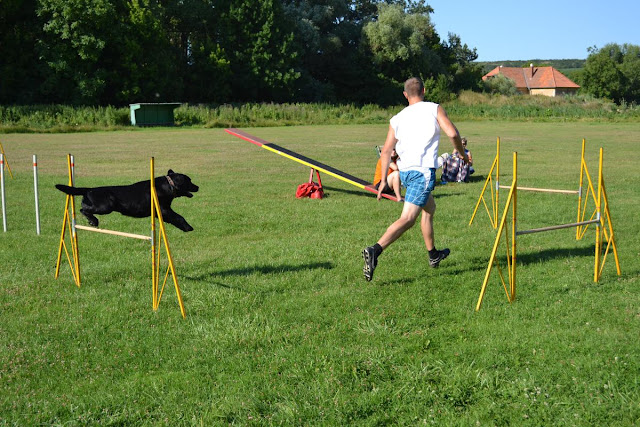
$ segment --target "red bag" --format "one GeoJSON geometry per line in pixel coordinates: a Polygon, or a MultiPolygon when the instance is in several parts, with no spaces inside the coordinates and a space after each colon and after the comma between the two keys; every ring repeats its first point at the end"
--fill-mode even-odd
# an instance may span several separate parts
{"type": "Polygon", "coordinates": [[[314,187],[316,184],[312,182],[308,182],[301,184],[297,187],[296,196],[298,198],[310,197],[315,188],[314,187]]]}
{"type": "Polygon", "coordinates": [[[322,199],[324,195],[322,187],[314,182],[308,182],[301,184],[297,187],[296,194],[296,198],[301,198],[310,197],[316,199],[322,199]]]}
{"type": "Polygon", "coordinates": [[[324,193],[322,187],[319,187],[319,186],[311,193],[310,198],[315,199],[321,199],[324,197],[324,193]]]}
{"type": "Polygon", "coordinates": [[[299,185],[296,191],[296,197],[299,198],[309,197],[315,199],[321,199],[325,196],[321,185],[319,170],[311,169],[309,181],[299,185]],[[313,182],[313,174],[315,170],[318,178],[318,183],[313,182]]]}

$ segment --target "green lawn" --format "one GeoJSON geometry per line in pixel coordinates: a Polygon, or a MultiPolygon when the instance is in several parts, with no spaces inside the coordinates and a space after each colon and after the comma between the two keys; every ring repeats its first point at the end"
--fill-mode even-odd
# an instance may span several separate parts
{"type": "MultiPolygon", "coordinates": [[[[420,425],[632,425],[640,423],[640,294],[640,222],[638,217],[640,178],[635,162],[640,140],[638,123],[521,123],[484,121],[455,123],[469,142],[477,171],[472,183],[436,186],[436,243],[453,251],[439,269],[430,269],[418,226],[384,252],[371,284],[362,278],[361,248],[374,242],[400,213],[401,206],[324,175],[325,200],[295,200],[295,187],[309,178],[308,168],[229,135],[219,129],[153,129],[106,133],[0,135],[14,178],[6,177],[8,232],[0,234],[0,425],[227,425],[420,425]],[[501,184],[511,183],[511,152],[518,151],[520,186],[577,190],[582,137],[587,139],[586,161],[595,180],[599,147],[604,147],[604,174],[623,273],[617,277],[613,256],[608,257],[600,283],[593,283],[594,231],[578,242],[572,229],[522,236],[518,240],[518,298],[510,305],[494,271],[480,312],[474,311],[495,235],[483,209],[471,227],[467,225],[494,156],[497,136],[502,145],[501,184]],[[77,288],[65,263],[58,280],[53,279],[65,198],[53,185],[67,182],[66,153],[76,156],[76,186],[125,184],[149,178],[149,157],[155,156],[156,176],[170,169],[189,174],[201,190],[191,199],[177,199],[172,206],[196,229],[186,234],[169,225],[167,229],[187,312],[182,319],[174,291],[169,284],[157,313],[151,309],[150,250],[148,242],[79,231],[82,286],[77,288]],[[42,235],[36,236],[31,155],[38,154],[42,235]]],[[[250,133],[362,178],[371,180],[377,156],[373,147],[384,142],[386,125],[247,128],[250,133]]],[[[577,196],[520,192],[518,199],[518,229],[532,228],[576,221],[577,196]]],[[[149,221],[113,214],[100,218],[104,228],[140,234],[148,233],[149,221]]],[[[452,150],[445,137],[440,152],[452,150]]]]}

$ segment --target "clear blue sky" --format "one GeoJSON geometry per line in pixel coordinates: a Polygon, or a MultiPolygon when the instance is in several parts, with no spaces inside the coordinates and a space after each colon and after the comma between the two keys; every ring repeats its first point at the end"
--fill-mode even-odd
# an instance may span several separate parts
{"type": "Polygon", "coordinates": [[[426,0],[434,10],[431,19],[441,39],[447,40],[449,31],[459,35],[462,42],[477,50],[479,61],[546,59],[585,59],[588,55],[587,48],[595,45],[600,48],[609,43],[640,45],[640,0],[571,1],[567,0],[484,1],[470,0],[426,0]]]}

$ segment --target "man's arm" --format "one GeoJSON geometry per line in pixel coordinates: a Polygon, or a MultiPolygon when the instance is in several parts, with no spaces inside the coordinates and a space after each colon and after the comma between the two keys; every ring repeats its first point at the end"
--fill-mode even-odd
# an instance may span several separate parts
{"type": "Polygon", "coordinates": [[[397,143],[397,140],[395,136],[395,132],[390,124],[386,140],[381,152],[381,181],[378,190],[377,200],[381,199],[383,190],[387,181],[388,170],[391,162],[391,156],[394,149],[397,143]]]}
{"type": "Polygon", "coordinates": [[[462,144],[461,138],[457,129],[448,117],[444,109],[439,104],[438,108],[437,119],[441,129],[446,133],[455,149],[457,150],[460,156],[465,162],[469,162],[469,159],[466,153],[462,144]]]}

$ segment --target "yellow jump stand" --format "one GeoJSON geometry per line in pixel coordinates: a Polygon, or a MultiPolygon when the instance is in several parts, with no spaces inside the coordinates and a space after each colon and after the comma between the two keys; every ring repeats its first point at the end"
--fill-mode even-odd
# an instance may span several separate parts
{"type": "Polygon", "coordinates": [[[476,305],[476,311],[480,310],[493,266],[497,267],[502,284],[509,302],[513,302],[516,297],[516,281],[517,237],[522,235],[574,227],[578,229],[576,238],[581,239],[588,227],[593,223],[596,229],[595,240],[594,282],[598,282],[601,276],[608,253],[612,251],[615,259],[617,275],[621,275],[619,261],[608,200],[603,175],[603,149],[600,147],[598,180],[596,190],[590,178],[584,157],[584,147],[585,141],[583,140],[579,197],[578,218],[577,222],[519,231],[516,229],[517,221],[517,196],[518,190],[525,190],[559,192],[565,193],[568,191],[560,190],[536,189],[517,186],[517,153],[513,152],[513,177],[506,203],[501,219],[498,225],[498,229],[478,301],[476,305]],[[507,279],[505,279],[502,269],[496,262],[496,257],[503,234],[505,238],[507,261],[507,279]],[[595,207],[590,219],[584,220],[589,194],[595,202],[595,207]],[[584,202],[582,198],[583,173],[587,177],[588,185],[584,202]],[[508,230],[508,215],[511,210],[511,231],[508,230]],[[509,233],[512,237],[509,243],[509,233]]]}
{"type": "MultiPolygon", "coordinates": [[[[56,280],[59,275],[62,253],[64,252],[68,261],[75,284],[80,288],[81,282],[79,249],[77,231],[81,230],[151,241],[152,295],[152,307],[154,311],[158,310],[159,306],[169,274],[171,273],[182,317],[186,319],[186,313],[181,294],[174,263],[169,244],[155,187],[154,168],[154,157],[150,161],[151,221],[151,232],[150,236],[122,232],[77,225],[76,218],[74,196],[66,195],[65,207],[55,273],[56,280]],[[160,256],[164,245],[168,264],[161,286],[159,281],[160,275],[160,256]],[[68,234],[70,242],[65,241],[68,234]],[[158,227],[156,227],[156,217],[158,221],[158,227]]],[[[74,186],[74,157],[68,154],[67,158],[69,178],[69,186],[74,186]]]]}
{"type": "Polygon", "coordinates": [[[469,227],[473,222],[481,202],[483,202],[491,223],[493,229],[496,229],[498,225],[498,206],[499,175],[500,153],[500,139],[498,136],[497,141],[496,155],[484,184],[483,188],[476,204],[469,223],[469,227]],[[491,212],[484,196],[488,187],[491,192],[491,202],[490,200],[491,212]],[[495,173],[495,185],[494,182],[494,171],[495,173]]]}
{"type": "MultiPolygon", "coordinates": [[[[498,195],[499,189],[509,189],[511,186],[504,185],[500,185],[499,181],[500,163],[500,138],[498,138],[495,158],[475,207],[469,223],[469,227],[473,222],[481,202],[483,202],[493,228],[496,229],[498,225],[498,214],[499,210],[498,195]],[[491,204],[489,208],[485,199],[485,194],[488,187],[491,191],[491,204]],[[495,185],[492,184],[495,179],[495,185]]],[[[518,187],[518,190],[527,191],[551,193],[574,195],[578,195],[578,217],[577,222],[583,221],[588,197],[582,198],[583,192],[584,176],[586,175],[590,185],[593,187],[589,175],[585,160],[585,138],[582,141],[582,150],[580,164],[580,176],[578,190],[568,190],[527,187],[518,187]]],[[[586,230],[586,227],[577,227],[576,239],[580,240],[586,230]]]]}

